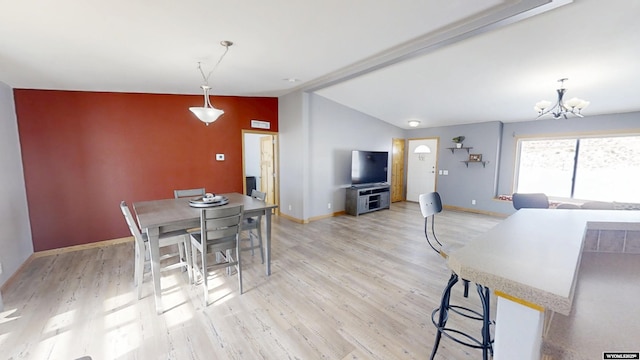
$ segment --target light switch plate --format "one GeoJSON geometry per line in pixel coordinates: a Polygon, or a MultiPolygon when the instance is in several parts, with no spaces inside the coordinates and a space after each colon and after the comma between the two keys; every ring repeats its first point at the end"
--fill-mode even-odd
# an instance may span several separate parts
{"type": "Polygon", "coordinates": [[[219,161],[224,161],[225,156],[223,155],[225,154],[216,154],[216,160],[219,161]]]}

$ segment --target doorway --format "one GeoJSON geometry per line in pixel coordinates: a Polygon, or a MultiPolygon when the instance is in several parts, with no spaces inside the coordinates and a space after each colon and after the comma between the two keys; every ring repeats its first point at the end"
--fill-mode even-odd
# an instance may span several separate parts
{"type": "Polygon", "coordinates": [[[243,162],[243,179],[245,179],[243,186],[243,190],[245,194],[250,195],[252,188],[266,193],[266,202],[272,204],[278,204],[278,166],[277,161],[278,157],[277,138],[277,133],[257,131],[242,130],[243,142],[242,158],[243,162]]]}
{"type": "Polygon", "coordinates": [[[436,190],[437,170],[438,138],[426,138],[422,139],[409,139],[408,144],[407,179],[407,201],[413,201],[418,202],[420,194],[432,192],[436,190]],[[415,149],[421,145],[426,145],[431,152],[426,153],[415,153],[415,149]]]}

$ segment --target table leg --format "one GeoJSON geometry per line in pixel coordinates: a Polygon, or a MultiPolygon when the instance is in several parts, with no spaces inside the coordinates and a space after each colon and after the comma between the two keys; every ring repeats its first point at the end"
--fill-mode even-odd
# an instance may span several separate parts
{"type": "Polygon", "coordinates": [[[150,252],[151,269],[152,273],[152,277],[154,288],[155,305],[157,314],[162,314],[161,297],[161,285],[160,280],[161,276],[160,269],[160,261],[159,238],[159,228],[149,228],[145,230],[148,238],[148,245],[150,252]]]}
{"type": "Polygon", "coordinates": [[[272,209],[266,209],[265,212],[266,231],[265,252],[265,258],[266,274],[267,276],[271,275],[271,268],[270,264],[271,258],[271,227],[272,209]]]}
{"type": "Polygon", "coordinates": [[[539,360],[541,352],[542,339],[544,320],[544,311],[521,304],[500,296],[497,296],[497,307],[494,352],[494,360],[512,359],[531,360],[539,360]]]}

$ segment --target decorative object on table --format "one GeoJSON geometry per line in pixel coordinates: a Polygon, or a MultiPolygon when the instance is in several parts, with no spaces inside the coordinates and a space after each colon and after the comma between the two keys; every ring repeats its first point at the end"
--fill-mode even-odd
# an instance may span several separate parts
{"type": "Polygon", "coordinates": [[[196,197],[189,200],[189,205],[192,207],[201,208],[221,206],[229,203],[228,197],[222,196],[218,196],[212,193],[207,193],[201,197],[196,197]]]}
{"type": "Polygon", "coordinates": [[[545,100],[540,101],[534,105],[534,110],[538,112],[537,119],[548,114],[550,114],[555,120],[563,117],[567,119],[569,113],[579,117],[585,117],[581,114],[581,110],[590,104],[590,102],[575,97],[563,103],[563,97],[567,90],[564,86],[564,82],[568,80],[568,78],[563,78],[558,80],[561,84],[559,89],[557,91],[558,98],[556,103],[551,108],[552,102],[545,100]]]}
{"type": "Polygon", "coordinates": [[[198,118],[208,126],[211,123],[217,120],[224,112],[223,110],[214,108],[210,102],[210,98],[209,93],[211,89],[208,83],[209,78],[225,56],[233,42],[224,40],[219,43],[226,48],[225,50],[212,70],[205,76],[200,62],[198,62],[198,68],[203,78],[204,83],[201,87],[204,93],[204,103],[203,107],[190,107],[189,110],[195,114],[198,118]]]}
{"type": "Polygon", "coordinates": [[[465,136],[458,136],[456,137],[455,137],[451,140],[456,144],[456,148],[462,148],[464,139],[465,139],[465,136]]]}
{"type": "Polygon", "coordinates": [[[469,160],[467,161],[474,162],[478,162],[482,161],[482,154],[470,154],[469,156],[469,160]]]}

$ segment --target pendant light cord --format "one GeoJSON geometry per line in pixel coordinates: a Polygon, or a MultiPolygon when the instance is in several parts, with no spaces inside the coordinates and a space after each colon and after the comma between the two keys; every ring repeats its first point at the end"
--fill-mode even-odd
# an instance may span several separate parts
{"type": "Polygon", "coordinates": [[[221,43],[225,48],[225,50],[211,71],[205,76],[204,72],[202,69],[201,62],[198,62],[198,68],[202,76],[205,83],[204,85],[208,86],[208,81],[213,72],[215,71],[227,53],[229,49],[229,48],[233,43],[229,41],[222,41],[221,43]]]}

